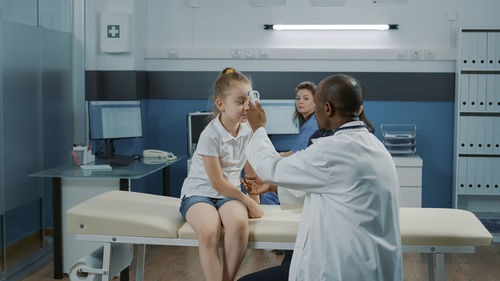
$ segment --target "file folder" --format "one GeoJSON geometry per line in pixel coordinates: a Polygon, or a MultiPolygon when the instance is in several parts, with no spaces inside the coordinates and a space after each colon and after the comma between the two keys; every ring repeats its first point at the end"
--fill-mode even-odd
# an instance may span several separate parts
{"type": "Polygon", "coordinates": [[[484,162],[485,158],[476,158],[475,171],[475,180],[474,193],[477,194],[482,194],[484,189],[484,162]]]}
{"type": "Polygon", "coordinates": [[[492,174],[492,190],[489,192],[496,195],[500,195],[500,173],[496,172],[500,170],[500,158],[492,158],[492,167],[495,172],[493,173],[492,174]]]}
{"type": "Polygon", "coordinates": [[[478,60],[477,69],[481,70],[485,70],[487,67],[487,33],[483,32],[479,32],[481,33],[478,33],[478,60]]]}
{"type": "Polygon", "coordinates": [[[490,74],[491,75],[486,75],[486,111],[489,112],[494,112],[496,108],[496,104],[495,100],[496,96],[496,90],[495,86],[496,80],[496,75],[490,74]]]}
{"type": "Polygon", "coordinates": [[[484,117],[485,125],[485,129],[484,148],[484,152],[485,154],[489,154],[493,153],[493,146],[494,146],[493,142],[494,122],[494,118],[496,117],[487,116],[489,117],[484,117]]]}
{"type": "Polygon", "coordinates": [[[468,158],[466,158],[467,160],[467,169],[466,184],[466,188],[465,193],[468,194],[472,194],[474,193],[475,181],[475,171],[476,159],[472,157],[468,158]]]}
{"type": "Polygon", "coordinates": [[[491,194],[493,190],[493,184],[492,186],[493,180],[493,172],[494,174],[493,166],[493,162],[494,158],[485,158],[484,163],[484,188],[483,193],[486,194],[491,194]]]}
{"type": "Polygon", "coordinates": [[[496,36],[495,49],[496,49],[495,54],[496,70],[500,70],[500,32],[497,32],[495,38],[496,36]]]}
{"type": "Polygon", "coordinates": [[[462,36],[461,55],[461,59],[462,69],[467,70],[473,69],[472,68],[472,64],[471,60],[472,60],[471,56],[473,44],[472,44],[474,37],[472,32],[462,32],[462,36]]]}
{"type": "Polygon", "coordinates": [[[457,180],[458,178],[457,185],[457,189],[459,194],[463,194],[466,193],[467,177],[467,158],[463,157],[458,157],[458,163],[457,180]]]}
{"type": "Polygon", "coordinates": [[[468,131],[469,128],[468,123],[468,117],[464,116],[459,116],[458,137],[458,149],[459,153],[463,153],[464,154],[468,152],[468,141],[467,143],[468,131]]]}
{"type": "Polygon", "coordinates": [[[483,74],[479,74],[481,75],[478,75],[478,85],[477,96],[478,94],[477,100],[476,111],[481,112],[487,111],[486,110],[486,83],[487,75],[483,74]]]}
{"type": "MultiPolygon", "coordinates": [[[[500,119],[499,117],[495,117],[494,120],[493,139],[494,144],[493,147],[493,153],[495,154],[499,154],[500,156],[500,119]]],[[[499,171],[498,169],[497,171],[499,171]]],[[[499,172],[498,174],[500,174],[499,172]]]]}
{"type": "Polygon", "coordinates": [[[466,112],[470,111],[469,94],[469,75],[467,74],[462,74],[460,77],[460,87],[459,91],[460,95],[459,99],[460,103],[460,111],[466,112]]]}
{"type": "Polygon", "coordinates": [[[474,153],[480,154],[484,154],[484,150],[485,130],[485,117],[474,117],[475,122],[474,127],[475,125],[474,142],[474,146],[475,150],[474,153]]]}
{"type": "Polygon", "coordinates": [[[477,117],[471,116],[467,116],[465,117],[465,121],[467,128],[467,133],[465,136],[466,145],[468,154],[472,154],[475,153],[475,145],[474,141],[475,127],[475,118],[477,117]]]}
{"type": "Polygon", "coordinates": [[[471,63],[469,66],[471,70],[478,70],[479,68],[479,59],[478,57],[479,53],[478,49],[479,43],[479,34],[476,32],[471,32],[470,53],[470,59],[471,63]]]}
{"type": "Polygon", "coordinates": [[[470,74],[469,77],[469,98],[470,110],[468,111],[474,111],[476,110],[478,94],[478,74],[470,74]]]}
{"type": "MultiPolygon", "coordinates": [[[[495,109],[494,111],[498,113],[499,111],[500,113],[500,75],[498,74],[496,74],[492,76],[494,76],[495,84],[495,96],[494,105],[495,109]]],[[[500,52],[500,50],[497,51],[500,52]]]]}
{"type": "Polygon", "coordinates": [[[496,32],[488,32],[487,35],[487,56],[486,69],[490,70],[494,70],[496,67],[496,63],[495,59],[496,59],[495,55],[496,49],[496,32]]]}

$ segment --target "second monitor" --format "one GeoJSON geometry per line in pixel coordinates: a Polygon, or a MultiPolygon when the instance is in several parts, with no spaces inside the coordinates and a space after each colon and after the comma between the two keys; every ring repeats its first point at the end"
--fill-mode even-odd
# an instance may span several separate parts
{"type": "Polygon", "coordinates": [[[266,114],[266,126],[265,126],[267,133],[271,135],[280,134],[299,134],[299,129],[298,124],[294,121],[295,105],[295,100],[285,99],[263,99],[259,101],[263,108],[266,114]]]}

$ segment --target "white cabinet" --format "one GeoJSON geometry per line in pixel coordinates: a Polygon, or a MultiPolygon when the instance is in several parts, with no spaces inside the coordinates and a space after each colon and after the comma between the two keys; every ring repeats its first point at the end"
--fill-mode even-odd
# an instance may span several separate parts
{"type": "MultiPolygon", "coordinates": [[[[497,224],[496,229],[500,226],[500,28],[496,29],[460,29],[459,34],[459,53],[457,57],[455,108],[455,135],[454,158],[453,204],[455,208],[465,209],[474,212],[478,217],[491,226],[497,224]]],[[[492,233],[495,242],[500,241],[500,233],[492,233]]]]}
{"type": "Polygon", "coordinates": [[[393,156],[394,162],[395,162],[396,170],[400,186],[400,207],[421,207],[422,189],[422,170],[423,162],[421,158],[417,155],[412,155],[410,156],[393,156]]]}

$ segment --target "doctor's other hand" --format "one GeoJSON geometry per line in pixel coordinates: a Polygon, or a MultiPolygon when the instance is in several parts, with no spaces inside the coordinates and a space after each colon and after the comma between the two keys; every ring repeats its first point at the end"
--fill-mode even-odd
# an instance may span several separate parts
{"type": "Polygon", "coordinates": [[[265,126],[266,122],[266,116],[263,107],[261,106],[259,101],[255,101],[255,105],[251,102],[249,102],[249,104],[248,121],[253,131],[255,131],[259,128],[265,126]]]}

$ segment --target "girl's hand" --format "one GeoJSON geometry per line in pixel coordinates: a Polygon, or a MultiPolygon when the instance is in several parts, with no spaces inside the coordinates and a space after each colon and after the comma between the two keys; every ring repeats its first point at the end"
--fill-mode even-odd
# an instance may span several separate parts
{"type": "Polygon", "coordinates": [[[248,214],[249,218],[259,218],[263,216],[264,215],[264,211],[261,209],[260,205],[251,198],[247,197],[248,199],[245,203],[247,207],[248,211],[248,214]]]}

